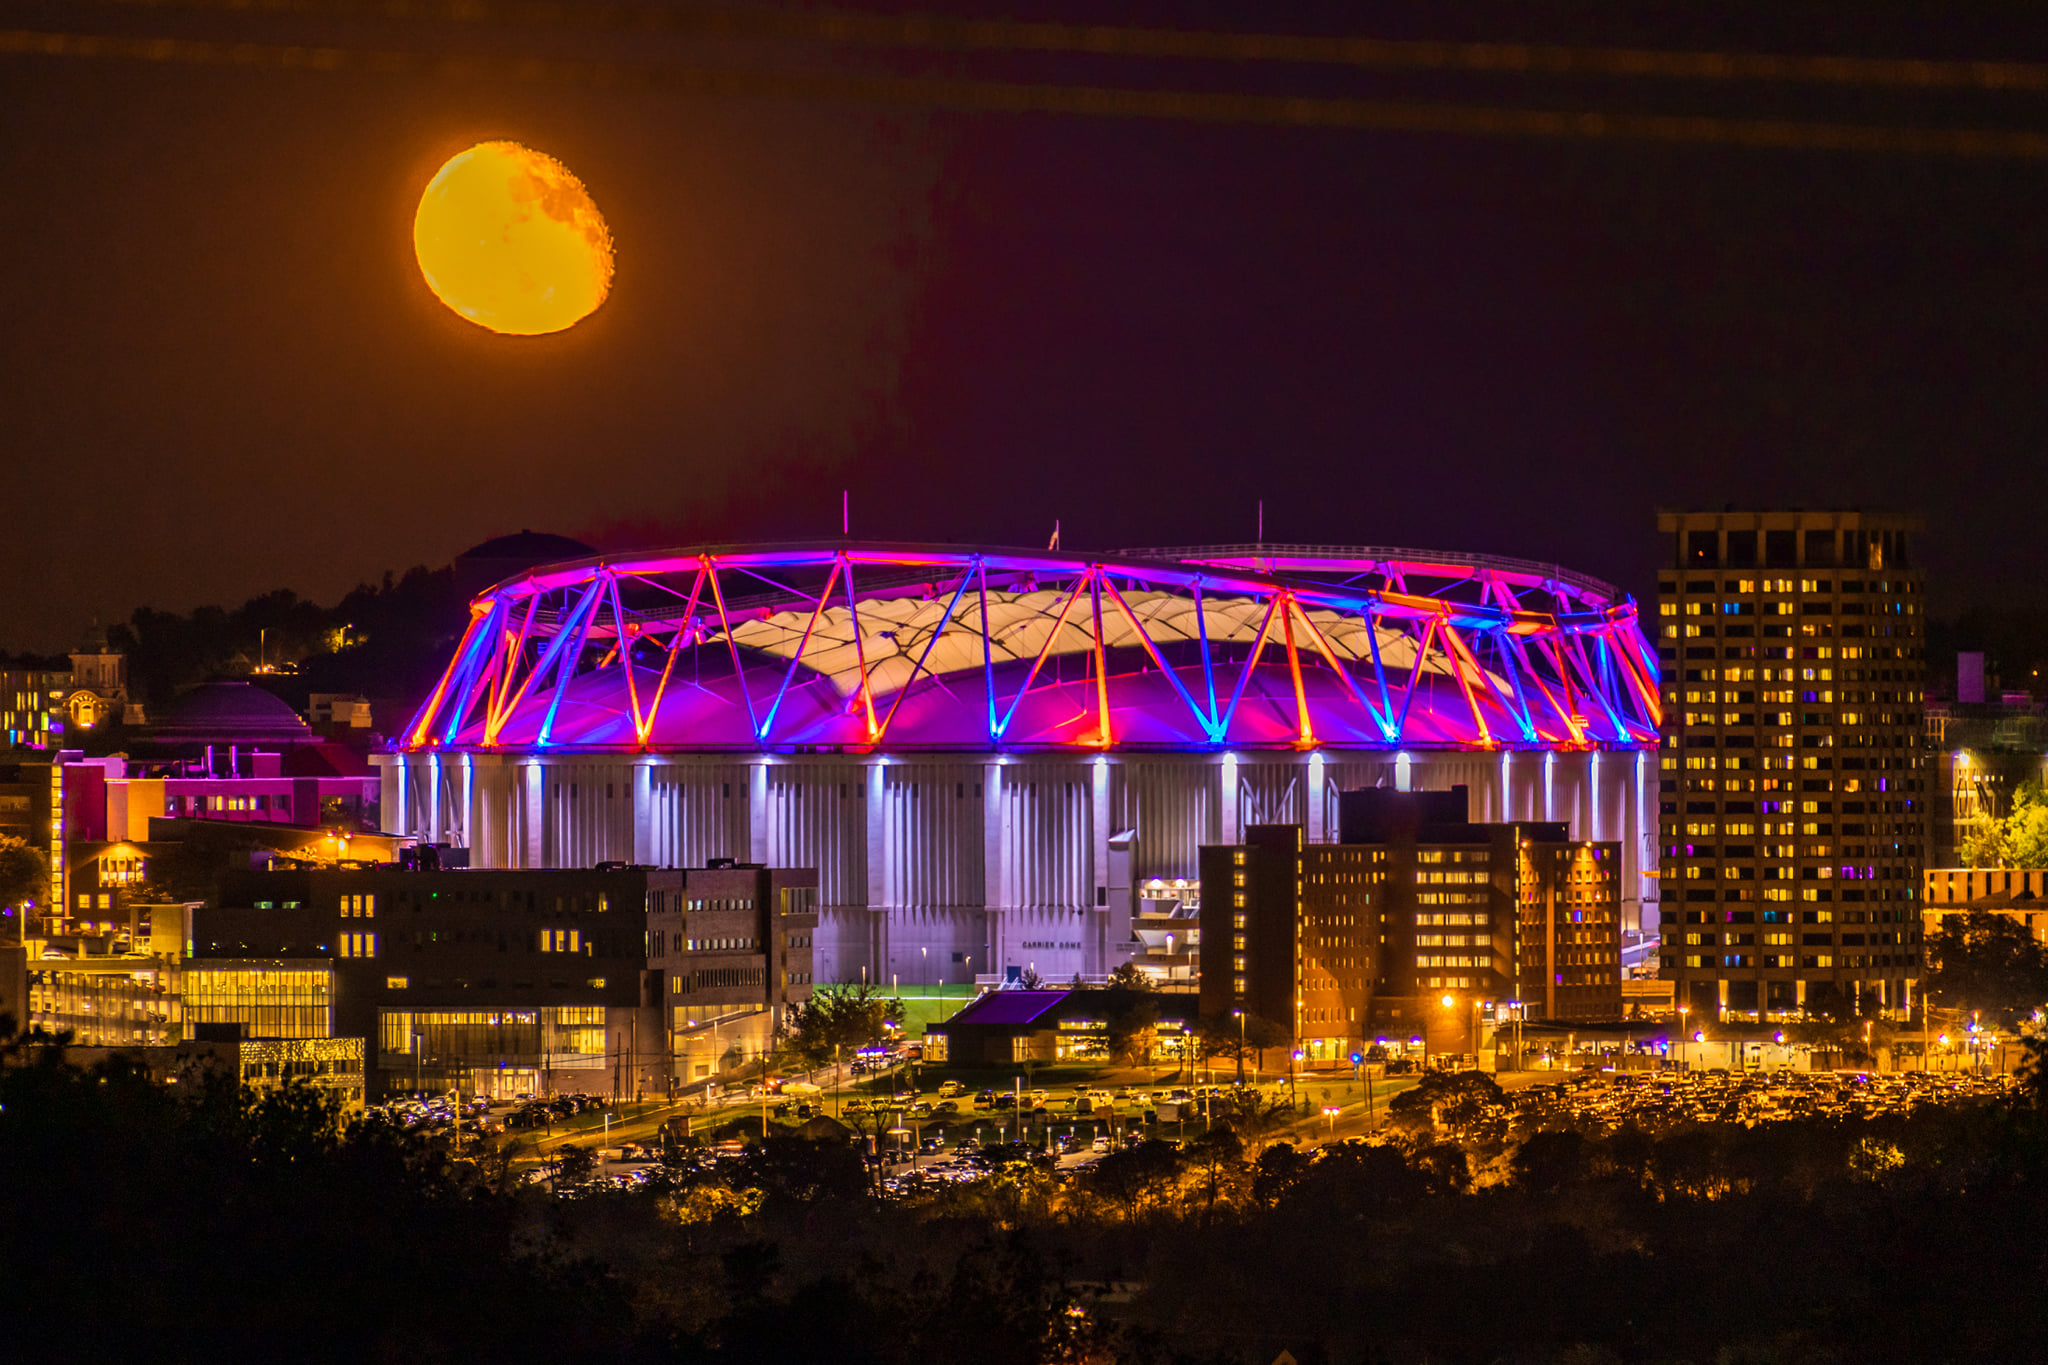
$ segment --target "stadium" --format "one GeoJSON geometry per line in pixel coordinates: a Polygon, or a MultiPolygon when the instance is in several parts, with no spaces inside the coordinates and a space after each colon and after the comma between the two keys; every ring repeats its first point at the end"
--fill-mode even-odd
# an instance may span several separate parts
{"type": "Polygon", "coordinates": [[[437,686],[382,762],[386,830],[467,848],[472,867],[576,867],[607,861],[690,867],[723,857],[819,871],[816,979],[945,984],[1032,970],[1050,980],[1101,976],[1139,950],[1133,916],[1147,903],[1191,896],[1201,844],[1234,842],[1249,823],[1302,822],[1311,840],[1335,836],[1336,792],[1359,787],[1469,788],[1474,819],[1569,819],[1575,836],[1622,843],[1626,924],[1653,854],[1658,669],[1630,598],[1602,582],[1545,564],[1487,556],[1384,548],[1260,545],[1125,551],[1112,554],[832,541],[599,556],[537,567],[484,590],[437,686]]]}

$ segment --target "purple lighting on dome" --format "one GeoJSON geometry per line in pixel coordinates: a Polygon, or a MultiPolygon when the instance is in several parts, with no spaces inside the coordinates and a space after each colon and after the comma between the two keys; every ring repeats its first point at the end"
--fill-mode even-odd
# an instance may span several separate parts
{"type": "Polygon", "coordinates": [[[1607,585],[1537,563],[1435,552],[1256,546],[1083,555],[1051,551],[821,542],[815,545],[699,548],[544,565],[483,591],[441,680],[400,741],[402,749],[771,752],[913,750],[1649,749],[1658,743],[1657,666],[1631,600],[1607,585]]]}

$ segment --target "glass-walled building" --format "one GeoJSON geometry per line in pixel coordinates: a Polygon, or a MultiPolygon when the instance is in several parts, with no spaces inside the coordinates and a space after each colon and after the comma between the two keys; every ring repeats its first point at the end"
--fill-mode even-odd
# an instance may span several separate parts
{"type": "Polygon", "coordinates": [[[629,1017],[622,1032],[627,1045],[624,1055],[611,1049],[606,1008],[600,1004],[519,1009],[379,1009],[377,1027],[377,1068],[404,1088],[430,1093],[452,1089],[499,1098],[554,1091],[611,1093],[615,1064],[630,1076],[639,1072],[639,1059],[631,1054],[636,1035],[629,1017]]]}
{"type": "Polygon", "coordinates": [[[183,1007],[186,1024],[241,1024],[245,1037],[273,1039],[317,1039],[333,1037],[334,976],[331,962],[318,959],[195,959],[187,964],[183,973],[183,1007]]]}

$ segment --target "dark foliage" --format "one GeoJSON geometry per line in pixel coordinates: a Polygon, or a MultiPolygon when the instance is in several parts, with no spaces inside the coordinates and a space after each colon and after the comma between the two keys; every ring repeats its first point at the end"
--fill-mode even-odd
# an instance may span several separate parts
{"type": "Polygon", "coordinates": [[[259,662],[297,665],[297,674],[264,675],[264,683],[301,709],[309,692],[335,692],[410,699],[425,696],[468,618],[451,570],[414,567],[399,578],[387,573],[380,585],[361,584],[328,609],[281,589],[253,599],[232,610],[207,605],[184,615],[143,607],[108,632],[110,646],[127,655],[131,689],[155,713],[183,690],[218,676],[244,676],[259,662]]]}
{"type": "Polygon", "coordinates": [[[2021,920],[2009,916],[1981,913],[1945,917],[1940,929],[1928,942],[1930,969],[1926,987],[1942,1008],[1981,1011],[1986,1021],[2008,1026],[2015,1016],[2026,1016],[2048,999],[2048,954],[2021,920]]]}
{"type": "Polygon", "coordinates": [[[0,1078],[0,1197],[14,1231],[1,1255],[14,1341],[67,1343],[90,1358],[760,1362],[1069,1361],[1263,1365],[1287,1349],[1300,1361],[1998,1361],[2048,1359],[2048,1321],[2028,1310],[2048,1261],[2048,1078],[2035,1071],[2014,1098],[1858,1119],[1450,1140],[1438,1124],[1404,1142],[1343,1142],[1313,1152],[1281,1141],[1252,1156],[1232,1130],[1113,1152],[1049,1202],[1020,1192],[1054,1188],[1042,1153],[1023,1146],[988,1153],[1002,1199],[943,1192],[902,1202],[877,1201],[851,1145],[775,1134],[722,1161],[690,1141],[668,1144],[658,1178],[633,1191],[603,1184],[585,1153],[561,1149],[552,1166],[560,1198],[377,1122],[344,1126],[319,1091],[291,1087],[259,1099],[202,1076],[168,1088],[113,1065],[88,1072],[18,1048],[0,1078]],[[1135,1280],[1133,1301],[1075,1314],[1070,1294],[1135,1280]]]}

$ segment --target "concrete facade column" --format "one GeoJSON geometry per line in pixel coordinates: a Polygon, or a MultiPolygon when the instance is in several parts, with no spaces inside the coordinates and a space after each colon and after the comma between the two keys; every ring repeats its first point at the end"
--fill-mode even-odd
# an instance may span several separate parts
{"type": "Polygon", "coordinates": [[[632,859],[635,864],[652,865],[657,861],[654,839],[655,822],[652,806],[652,759],[641,757],[633,765],[631,783],[632,859]]]}
{"type": "Polygon", "coordinates": [[[379,822],[382,832],[395,835],[403,833],[404,781],[405,756],[401,754],[376,754],[371,756],[371,762],[379,771],[379,822]]]}
{"type": "Polygon", "coordinates": [[[472,755],[470,761],[472,776],[470,796],[469,827],[472,866],[499,867],[506,865],[506,833],[504,827],[504,804],[502,792],[504,773],[503,759],[496,755],[472,755]]]}
{"type": "Polygon", "coordinates": [[[1313,751],[1307,756],[1305,788],[1307,809],[1306,813],[1307,842],[1318,843],[1328,842],[1324,755],[1319,751],[1313,751]]]}
{"type": "Polygon", "coordinates": [[[749,852],[749,861],[765,864],[768,860],[769,836],[768,797],[768,762],[764,759],[750,765],[748,771],[749,852]]]}
{"type": "Polygon", "coordinates": [[[871,985],[882,968],[886,950],[886,931],[890,916],[888,889],[890,884],[887,795],[884,760],[876,759],[869,763],[865,775],[867,786],[866,815],[866,851],[867,907],[864,931],[866,962],[871,985]]]}
{"type": "Polygon", "coordinates": [[[519,860],[516,866],[523,868],[539,868],[545,866],[545,834],[544,773],[538,761],[520,765],[516,796],[521,813],[519,860]]]}
{"type": "Polygon", "coordinates": [[[1010,898],[1011,872],[1008,861],[1011,843],[1008,837],[1008,805],[1003,791],[1005,764],[992,762],[984,766],[983,796],[984,902],[984,942],[973,966],[976,972],[996,973],[1004,951],[1010,898]]]}
{"type": "Polygon", "coordinates": [[[1110,890],[1109,840],[1112,832],[1110,803],[1111,769],[1107,757],[1097,756],[1090,765],[1090,866],[1092,890],[1085,922],[1089,927],[1084,942],[1082,971],[1092,975],[1107,972],[1107,933],[1110,890]]]}
{"type": "Polygon", "coordinates": [[[440,843],[442,787],[442,764],[440,754],[426,754],[425,820],[424,831],[426,843],[440,843]]]}
{"type": "Polygon", "coordinates": [[[1219,811],[1220,841],[1227,846],[1242,842],[1242,827],[1239,796],[1238,762],[1235,754],[1225,753],[1217,770],[1220,795],[1219,811]]]}

